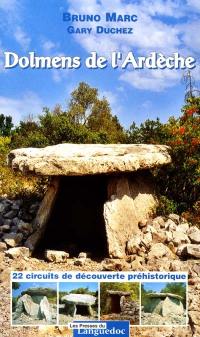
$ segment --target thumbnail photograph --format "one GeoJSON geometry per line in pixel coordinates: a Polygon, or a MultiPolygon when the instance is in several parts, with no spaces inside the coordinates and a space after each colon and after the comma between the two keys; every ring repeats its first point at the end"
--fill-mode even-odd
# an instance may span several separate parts
{"type": "Polygon", "coordinates": [[[41,283],[29,282],[30,283],[22,282],[12,282],[12,325],[22,325],[26,326],[33,325],[55,325],[57,322],[57,283],[47,283],[39,282],[41,283]]]}
{"type": "Polygon", "coordinates": [[[98,283],[92,282],[86,283],[88,282],[75,282],[73,283],[69,282],[59,283],[59,325],[64,325],[70,322],[79,320],[80,321],[85,321],[98,320],[98,283]]]}
{"type": "Polygon", "coordinates": [[[141,283],[141,302],[142,308],[141,321],[142,325],[186,325],[187,321],[187,288],[186,283],[182,282],[172,282],[168,283],[162,282],[157,282],[153,283],[141,283]]]}

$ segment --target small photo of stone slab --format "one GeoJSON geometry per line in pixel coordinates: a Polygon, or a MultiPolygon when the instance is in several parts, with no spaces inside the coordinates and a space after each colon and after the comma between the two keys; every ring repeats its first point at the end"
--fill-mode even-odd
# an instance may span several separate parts
{"type": "Polygon", "coordinates": [[[141,324],[144,325],[162,326],[166,326],[187,325],[187,293],[187,286],[185,282],[160,282],[151,283],[142,283],[141,286],[141,324]]]}
{"type": "Polygon", "coordinates": [[[70,322],[80,320],[78,321],[91,320],[98,320],[98,283],[94,282],[77,282],[73,283],[69,282],[62,283],[62,281],[59,285],[59,325],[65,325],[70,322]]]}
{"type": "Polygon", "coordinates": [[[43,325],[57,325],[57,283],[53,283],[31,282],[28,283],[24,282],[12,282],[12,325],[34,326],[43,325]]]}
{"type": "Polygon", "coordinates": [[[139,283],[133,282],[135,283],[127,282],[129,283],[117,282],[102,282],[100,285],[100,302],[101,320],[117,320],[115,321],[121,320],[130,321],[130,325],[140,325],[140,287],[139,283]]]}

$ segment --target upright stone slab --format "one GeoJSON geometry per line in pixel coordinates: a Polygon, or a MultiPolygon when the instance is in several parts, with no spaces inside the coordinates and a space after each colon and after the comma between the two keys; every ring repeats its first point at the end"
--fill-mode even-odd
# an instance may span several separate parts
{"type": "Polygon", "coordinates": [[[33,227],[34,231],[29,237],[25,243],[25,246],[30,249],[31,253],[34,250],[42,236],[46,227],[47,222],[50,216],[55,202],[59,187],[59,182],[60,182],[59,178],[54,177],[51,181],[47,191],[41,204],[36,217],[34,221],[33,227]]]}
{"type": "Polygon", "coordinates": [[[125,249],[127,241],[135,234],[139,232],[138,223],[151,215],[156,206],[157,200],[151,178],[148,174],[143,172],[126,176],[114,177],[110,178],[108,185],[108,200],[104,206],[104,215],[108,244],[108,251],[110,256],[114,258],[122,258],[125,254],[125,249]]]}
{"type": "Polygon", "coordinates": [[[170,297],[166,297],[164,301],[163,300],[162,311],[162,315],[163,317],[167,317],[172,313],[174,313],[178,315],[183,315],[184,313],[184,308],[182,303],[179,299],[170,297]]]}
{"type": "Polygon", "coordinates": [[[41,316],[45,318],[47,322],[50,322],[52,319],[52,314],[50,305],[48,300],[46,296],[44,296],[40,303],[40,312],[41,316]]]}
{"type": "Polygon", "coordinates": [[[33,301],[30,295],[26,294],[21,297],[20,297],[19,301],[23,303],[25,312],[26,312],[26,314],[32,317],[38,318],[39,310],[39,305],[33,302],[33,301]]]}

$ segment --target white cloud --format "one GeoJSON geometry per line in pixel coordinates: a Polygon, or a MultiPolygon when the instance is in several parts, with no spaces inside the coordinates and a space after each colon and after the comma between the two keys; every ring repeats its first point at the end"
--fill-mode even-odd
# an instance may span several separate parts
{"type": "MultiPolygon", "coordinates": [[[[188,5],[183,6],[183,0],[144,0],[126,3],[122,0],[116,0],[109,2],[106,0],[96,1],[68,0],[69,7],[68,11],[75,14],[97,14],[101,13],[101,17],[105,19],[105,13],[109,11],[124,15],[127,14],[138,14],[138,21],[135,23],[125,23],[119,22],[115,24],[102,21],[99,24],[106,27],[114,26],[121,27],[129,26],[133,27],[134,31],[133,35],[120,34],[122,35],[113,35],[109,34],[105,35],[97,35],[94,28],[97,24],[96,22],[87,22],[87,26],[93,27],[93,32],[89,35],[75,35],[74,37],[77,41],[87,52],[96,51],[100,55],[109,56],[112,51],[121,51],[125,55],[129,50],[144,56],[148,56],[150,52],[155,51],[163,53],[167,56],[175,52],[179,52],[185,56],[193,56],[198,50],[200,45],[199,41],[199,23],[192,22],[177,24],[165,19],[170,17],[179,19],[188,16],[188,5]]],[[[134,72],[128,72],[120,75],[120,79],[124,80],[133,86],[140,89],[146,89],[154,91],[161,91],[176,84],[180,78],[180,74],[174,70],[162,70],[155,72],[143,71],[142,73],[134,72]]],[[[198,0],[188,0],[188,3],[195,5],[198,0]]],[[[80,27],[86,24],[83,22],[73,23],[80,27]]]]}
{"type": "Polygon", "coordinates": [[[0,9],[4,10],[5,11],[15,11],[17,6],[17,0],[1,0],[0,3],[0,9]]]}
{"type": "Polygon", "coordinates": [[[21,120],[29,115],[37,116],[42,110],[43,104],[39,96],[32,92],[28,92],[23,95],[23,96],[16,99],[11,98],[4,96],[0,96],[0,114],[2,113],[5,115],[11,115],[15,124],[18,124],[20,120],[21,120]]]}
{"type": "Polygon", "coordinates": [[[14,32],[14,36],[17,42],[18,42],[22,49],[27,50],[28,50],[31,40],[29,36],[28,38],[28,35],[24,32],[20,26],[17,26],[14,32]]]}
{"type": "Polygon", "coordinates": [[[172,87],[177,84],[181,81],[181,72],[176,70],[172,71],[168,69],[159,70],[151,70],[147,69],[149,70],[132,71],[128,71],[122,74],[121,73],[120,79],[126,82],[133,87],[137,89],[144,90],[159,92],[163,91],[167,88],[172,87]]]}
{"type": "MultiPolygon", "coordinates": [[[[56,43],[51,40],[43,38],[40,43],[43,51],[46,56],[54,57],[57,56],[66,56],[66,53],[60,51],[60,47],[59,43],[56,42],[56,43]]],[[[66,79],[69,72],[69,69],[50,69],[52,76],[52,78],[55,83],[59,83],[66,79]]]]}
{"type": "Polygon", "coordinates": [[[200,1],[198,0],[188,0],[187,3],[187,4],[193,8],[195,10],[200,10],[200,1]]]}
{"type": "Polygon", "coordinates": [[[117,94],[110,91],[101,91],[100,94],[100,98],[101,98],[105,97],[108,101],[112,110],[113,114],[117,115],[118,117],[122,112],[122,106],[121,106],[119,98],[117,94]]]}
{"type": "Polygon", "coordinates": [[[196,20],[183,26],[182,31],[183,29],[183,34],[182,39],[186,47],[191,51],[199,53],[200,51],[200,24],[199,20],[196,20]]]}
{"type": "Polygon", "coordinates": [[[57,48],[57,43],[56,45],[53,41],[49,40],[43,40],[42,43],[42,47],[44,51],[45,52],[47,53],[52,52],[53,49],[57,48]]]}
{"type": "Polygon", "coordinates": [[[160,15],[167,16],[175,18],[179,18],[185,15],[185,10],[183,4],[183,0],[156,0],[158,1],[150,0],[143,0],[142,2],[141,0],[141,5],[144,9],[147,12],[151,15],[153,16],[160,15]]]}
{"type": "Polygon", "coordinates": [[[23,50],[27,50],[29,47],[31,40],[31,39],[27,34],[22,27],[23,25],[23,10],[24,12],[22,5],[19,0],[0,0],[0,24],[1,34],[7,36],[9,33],[9,36],[14,38],[23,50]]]}
{"type": "MultiPolygon", "coordinates": [[[[75,38],[87,51],[96,50],[98,53],[117,50],[130,50],[131,48],[138,49],[141,51],[151,51],[157,48],[161,52],[170,52],[177,50],[179,43],[178,30],[174,26],[167,24],[152,16],[159,15],[163,15],[174,16],[176,12],[181,16],[182,11],[177,11],[178,5],[181,1],[166,0],[168,1],[160,0],[156,2],[144,0],[139,3],[131,4],[126,4],[121,0],[116,0],[109,4],[106,0],[102,0],[100,5],[95,1],[87,1],[77,0],[76,2],[69,0],[68,2],[70,6],[69,11],[76,14],[83,14],[87,13],[92,14],[96,14],[100,13],[103,20],[99,23],[105,27],[115,26],[120,27],[128,26],[134,28],[134,33],[132,34],[104,35],[95,34],[95,29],[90,36],[76,35],[75,38]],[[122,15],[129,14],[138,14],[138,21],[135,23],[125,23],[119,22],[115,24],[105,21],[105,12],[112,11],[122,15]]],[[[87,25],[94,28],[97,25],[96,22],[88,22],[87,25]]],[[[83,26],[86,24],[79,22],[74,25],[83,26]]]]}

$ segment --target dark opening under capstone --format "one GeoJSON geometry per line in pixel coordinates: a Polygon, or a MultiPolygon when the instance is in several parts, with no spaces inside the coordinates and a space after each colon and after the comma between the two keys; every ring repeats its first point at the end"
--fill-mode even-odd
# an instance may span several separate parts
{"type": "Polygon", "coordinates": [[[107,244],[105,226],[103,215],[103,206],[107,199],[107,176],[103,175],[95,175],[91,176],[85,176],[61,177],[59,191],[53,209],[42,238],[35,251],[35,255],[43,254],[45,249],[62,250],[69,252],[71,256],[77,256],[81,251],[93,253],[91,254],[98,257],[107,255],[107,244]]]}

